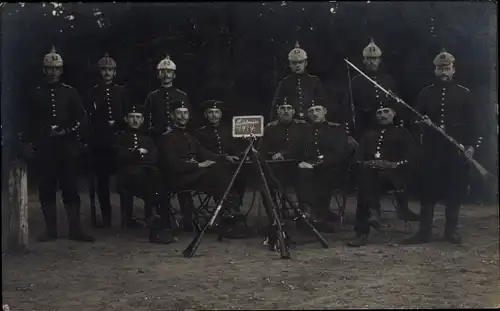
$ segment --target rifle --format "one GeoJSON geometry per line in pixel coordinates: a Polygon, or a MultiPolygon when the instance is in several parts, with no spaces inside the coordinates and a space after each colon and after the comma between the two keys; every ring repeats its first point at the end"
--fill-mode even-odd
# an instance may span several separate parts
{"type": "Polygon", "coordinates": [[[442,129],[434,124],[427,118],[422,115],[412,107],[405,102],[397,96],[390,90],[386,90],[380,85],[364,73],[348,60],[344,59],[348,65],[352,67],[377,87],[384,92],[388,96],[392,97],[395,101],[403,105],[419,117],[426,124],[430,127],[435,130],[439,133],[455,146],[460,152],[460,154],[464,156],[468,163],[472,165],[481,175],[484,178],[492,174],[488,172],[485,168],[474,159],[466,154],[465,147],[461,144],[455,139],[449,135],[442,129]]]}

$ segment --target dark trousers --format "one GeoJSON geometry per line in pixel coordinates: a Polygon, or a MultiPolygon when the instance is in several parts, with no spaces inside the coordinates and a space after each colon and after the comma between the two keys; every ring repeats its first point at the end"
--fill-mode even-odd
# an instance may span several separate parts
{"type": "MultiPolygon", "coordinates": [[[[290,162],[288,163],[278,163],[270,164],[270,167],[275,176],[277,180],[285,191],[291,186],[294,187],[297,175],[297,162],[290,162]]],[[[283,199],[280,195],[278,188],[274,181],[264,169],[265,174],[268,184],[271,195],[272,200],[276,203],[280,203],[283,199]]],[[[267,200],[263,199],[263,203],[265,207],[266,214],[271,207],[266,205],[268,205],[267,200]]],[[[264,198],[263,189],[261,189],[261,197],[264,198]]],[[[281,212],[284,217],[284,208],[278,212],[281,212]]],[[[261,185],[262,183],[259,178],[258,184],[261,185]]],[[[267,216],[270,217],[269,213],[267,216]]]]}
{"type": "Polygon", "coordinates": [[[136,165],[121,168],[117,176],[117,183],[120,194],[121,207],[124,214],[122,218],[123,221],[128,221],[132,220],[133,212],[133,198],[136,197],[143,199],[145,208],[145,215],[146,219],[150,219],[154,208],[160,204],[160,197],[163,190],[161,187],[161,176],[158,170],[147,166],[136,165]]]}
{"type": "Polygon", "coordinates": [[[80,215],[80,198],[78,190],[77,181],[78,163],[80,147],[77,142],[68,138],[55,137],[53,138],[46,138],[37,144],[36,149],[36,155],[37,167],[40,175],[39,186],[39,198],[43,214],[47,229],[50,233],[57,233],[56,192],[58,188],[58,184],[62,191],[62,196],[68,219],[70,231],[79,229],[80,215]]]}
{"type": "Polygon", "coordinates": [[[96,190],[102,215],[105,221],[111,221],[112,217],[112,211],[110,199],[110,176],[114,173],[116,160],[114,149],[110,146],[101,146],[99,147],[95,147],[92,151],[92,157],[95,164],[93,168],[97,184],[96,190]]]}
{"type": "Polygon", "coordinates": [[[369,168],[362,168],[359,173],[358,180],[358,191],[355,230],[357,234],[368,235],[370,230],[369,220],[371,216],[372,211],[376,212],[380,210],[380,199],[382,194],[387,190],[392,188],[392,189],[396,190],[395,195],[398,206],[403,210],[408,209],[408,200],[405,182],[405,173],[399,170],[392,169],[384,170],[369,168]]]}
{"type": "Polygon", "coordinates": [[[421,160],[420,177],[420,190],[421,214],[420,231],[425,235],[430,235],[434,216],[434,212],[435,206],[438,201],[443,200],[446,208],[445,212],[446,220],[446,234],[452,234],[457,230],[461,205],[466,197],[467,191],[469,172],[469,168],[464,159],[452,148],[445,145],[438,149],[429,147],[424,149],[424,155],[421,160]]]}
{"type": "Polygon", "coordinates": [[[333,189],[339,182],[345,178],[340,172],[332,169],[321,167],[317,167],[313,169],[306,169],[298,168],[296,182],[296,192],[300,205],[305,209],[310,211],[317,220],[327,221],[331,218],[332,214],[329,208],[333,189]]]}
{"type": "MultiPolygon", "coordinates": [[[[181,184],[176,184],[174,175],[170,176],[170,183],[173,190],[177,189],[181,190],[186,189],[190,189],[206,193],[211,196],[217,201],[221,199],[228,187],[233,174],[231,170],[226,163],[220,163],[218,162],[207,168],[200,168],[196,171],[189,174],[193,174],[194,178],[189,178],[189,182],[181,184]]],[[[228,211],[237,210],[239,201],[237,193],[235,192],[233,187],[228,195],[224,204],[228,209],[228,211]]],[[[193,210],[189,211],[184,212],[192,214],[193,210]]],[[[183,176],[179,176],[181,180],[183,176]]]]}

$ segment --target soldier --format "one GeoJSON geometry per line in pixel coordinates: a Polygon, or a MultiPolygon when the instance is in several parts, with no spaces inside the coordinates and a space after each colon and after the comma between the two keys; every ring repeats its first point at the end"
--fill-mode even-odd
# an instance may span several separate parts
{"type": "Polygon", "coordinates": [[[114,136],[121,130],[126,128],[126,116],[125,112],[129,107],[130,103],[125,88],[114,83],[114,79],[116,75],[116,61],[106,53],[98,62],[101,79],[100,83],[93,87],[86,98],[85,105],[90,118],[90,140],[92,148],[92,157],[94,161],[94,169],[97,179],[97,193],[103,221],[98,227],[110,227],[112,220],[112,210],[110,200],[110,176],[115,170],[115,151],[113,147],[114,136]]]}
{"type": "Polygon", "coordinates": [[[61,82],[61,76],[63,72],[63,59],[53,48],[43,59],[43,71],[46,77],[46,84],[37,88],[27,104],[26,113],[28,117],[24,137],[27,143],[34,147],[37,166],[40,171],[39,190],[39,197],[45,222],[48,230],[39,237],[37,241],[46,241],[58,239],[56,194],[58,183],[61,188],[63,200],[69,225],[69,238],[73,240],[93,242],[94,238],[82,231],[80,224],[80,198],[77,185],[78,158],[80,149],[78,136],[81,125],[85,123],[85,111],[80,97],[75,88],[61,82]]]}
{"type": "Polygon", "coordinates": [[[157,64],[158,77],[161,82],[161,87],[147,95],[145,103],[145,120],[146,124],[150,129],[153,139],[157,140],[161,135],[166,133],[171,125],[172,119],[172,110],[171,103],[175,101],[182,101],[191,110],[191,106],[187,94],[179,89],[173,87],[173,81],[176,76],[176,65],[168,56],[157,64]]]}
{"type": "Polygon", "coordinates": [[[275,121],[277,114],[277,103],[283,102],[285,96],[288,100],[288,103],[294,107],[295,113],[295,118],[304,120],[307,116],[307,109],[311,104],[312,100],[325,106],[327,101],[325,92],[321,83],[318,77],[307,73],[306,68],[308,64],[308,59],[306,51],[300,48],[298,41],[293,49],[288,53],[289,66],[293,72],[281,80],[275,92],[272,104],[270,116],[270,121],[275,121]]]}
{"type": "Polygon", "coordinates": [[[168,221],[169,210],[160,208],[158,217],[153,218],[153,209],[159,203],[158,194],[161,193],[161,178],[160,173],[156,166],[157,160],[157,151],[153,139],[144,134],[141,128],[144,121],[143,112],[140,107],[130,107],[126,119],[127,128],[120,132],[116,138],[117,157],[119,168],[117,178],[117,183],[120,194],[122,209],[125,213],[125,219],[129,225],[132,221],[133,197],[136,196],[142,198],[145,204],[146,218],[150,223],[150,231],[149,238],[152,243],[169,243],[173,241],[173,237],[168,232],[161,230],[166,227],[165,223],[168,221]]]}
{"type": "MultiPolygon", "coordinates": [[[[200,141],[201,145],[210,151],[217,154],[227,156],[227,159],[232,163],[238,163],[244,150],[244,146],[241,140],[232,137],[232,131],[230,127],[221,124],[222,112],[224,106],[224,102],[216,100],[206,100],[200,104],[204,112],[204,115],[208,123],[208,124],[198,129],[195,134],[196,138],[200,141]]],[[[240,173],[235,182],[234,188],[240,197],[240,203],[242,203],[246,185],[243,172],[240,173]]]]}
{"type": "MultiPolygon", "coordinates": [[[[385,105],[389,105],[396,110],[398,115],[402,118],[401,110],[397,103],[386,97],[378,87],[374,85],[368,80],[361,75],[356,75],[352,80],[350,84],[350,89],[348,94],[346,94],[343,106],[345,109],[349,109],[351,117],[347,122],[352,122],[352,104],[354,111],[354,117],[356,124],[349,126],[348,134],[353,134],[357,141],[370,129],[377,128],[378,122],[374,116],[377,109],[385,105]],[[352,103],[351,100],[351,93],[352,95],[352,103]]],[[[379,71],[379,67],[382,60],[382,51],[375,43],[372,37],[370,43],[364,48],[363,53],[364,58],[363,63],[365,66],[367,75],[382,86],[387,89],[397,93],[395,81],[390,75],[379,71]]],[[[395,122],[399,125],[403,125],[400,120],[395,122]]]]}
{"type": "MultiPolygon", "coordinates": [[[[151,137],[157,142],[161,136],[167,133],[172,124],[173,117],[171,104],[175,101],[182,101],[191,112],[191,106],[187,94],[179,89],[173,87],[173,81],[176,76],[176,65],[167,54],[166,58],[161,60],[157,66],[158,77],[161,83],[161,87],[150,93],[147,97],[145,103],[145,124],[149,128],[151,137]]],[[[187,209],[194,209],[194,203],[191,196],[187,193],[180,193],[178,196],[179,204],[187,209]]],[[[193,228],[190,221],[184,226],[185,231],[191,232],[193,228]]]]}
{"type": "MultiPolygon", "coordinates": [[[[159,142],[159,161],[161,169],[163,170],[170,186],[174,190],[192,189],[202,191],[214,197],[215,201],[221,199],[227,188],[233,175],[227,165],[222,162],[224,160],[230,161],[229,156],[216,154],[204,148],[197,139],[187,131],[190,113],[189,108],[181,101],[177,101],[172,103],[174,121],[170,131],[166,135],[162,136],[159,142]]],[[[238,209],[238,200],[237,195],[234,191],[230,191],[225,203],[229,211],[238,209]]],[[[192,222],[192,216],[194,211],[185,208],[181,211],[185,222],[192,222]]]]}
{"type": "MultiPolygon", "coordinates": [[[[445,214],[446,218],[445,239],[452,243],[457,244],[461,243],[461,237],[458,231],[459,213],[461,205],[467,192],[468,178],[468,168],[465,157],[442,135],[430,127],[425,127],[421,137],[423,148],[423,155],[420,161],[422,168],[421,197],[421,213],[420,228],[416,235],[404,242],[408,244],[425,243],[431,240],[434,208],[437,201],[444,200],[446,208],[445,214]]],[[[453,81],[453,76],[455,72],[455,57],[444,50],[433,60],[437,81],[433,84],[426,87],[420,92],[415,109],[426,117],[422,122],[429,125],[431,121],[449,135],[465,146],[466,156],[472,157],[482,142],[482,130],[477,109],[474,105],[473,96],[467,88],[453,81]]]]}
{"type": "Polygon", "coordinates": [[[376,215],[371,215],[370,210],[380,211],[380,196],[384,186],[388,185],[396,190],[397,212],[399,218],[408,221],[417,221],[420,217],[408,208],[408,198],[406,190],[406,183],[413,164],[418,156],[418,150],[415,140],[408,130],[393,123],[395,112],[391,107],[380,107],[375,114],[379,122],[379,127],[369,131],[364,135],[354,156],[354,163],[358,165],[359,176],[358,181],[359,189],[357,202],[355,231],[356,237],[347,246],[365,246],[371,225],[380,230],[380,225],[376,215]]]}
{"type": "Polygon", "coordinates": [[[331,193],[336,181],[340,182],[344,177],[340,174],[348,174],[342,167],[348,167],[348,159],[352,151],[352,147],[349,143],[345,130],[338,124],[326,121],[327,109],[319,104],[315,104],[308,109],[308,116],[313,122],[311,128],[302,137],[300,143],[296,145],[291,156],[299,161],[296,191],[299,203],[305,210],[311,211],[318,222],[322,230],[327,231],[331,230],[330,220],[335,220],[339,217],[332,213],[329,209],[331,198],[331,193]]]}

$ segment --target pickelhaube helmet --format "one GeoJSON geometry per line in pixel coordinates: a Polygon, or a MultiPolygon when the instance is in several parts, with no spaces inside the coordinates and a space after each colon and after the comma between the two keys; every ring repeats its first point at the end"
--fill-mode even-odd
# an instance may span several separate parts
{"type": "Polygon", "coordinates": [[[157,66],[157,70],[166,70],[164,69],[176,70],[176,64],[171,60],[169,55],[165,55],[167,56],[162,60],[161,60],[157,66]]]}
{"type": "Polygon", "coordinates": [[[307,60],[307,54],[305,50],[301,49],[298,40],[295,45],[295,48],[290,51],[288,55],[289,62],[290,61],[300,61],[307,60]]]}
{"type": "Polygon", "coordinates": [[[363,50],[363,56],[366,57],[379,57],[382,55],[382,51],[381,50],[375,43],[373,38],[370,38],[370,42],[363,50]]]}
{"type": "Polygon", "coordinates": [[[108,53],[104,53],[106,54],[99,60],[98,65],[101,68],[116,68],[116,63],[114,59],[110,57],[108,53]]]}
{"type": "Polygon", "coordinates": [[[443,48],[441,52],[435,58],[433,62],[434,65],[437,66],[447,66],[453,64],[455,60],[455,57],[451,54],[446,51],[447,50],[443,48]]]}
{"type": "Polygon", "coordinates": [[[52,46],[52,48],[50,52],[44,56],[43,65],[47,67],[62,67],[63,65],[63,61],[62,57],[58,54],[57,54],[54,46],[52,46]]]}

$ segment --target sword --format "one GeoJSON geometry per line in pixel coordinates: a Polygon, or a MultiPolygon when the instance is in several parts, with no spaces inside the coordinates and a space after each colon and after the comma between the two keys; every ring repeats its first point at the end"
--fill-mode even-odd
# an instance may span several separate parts
{"type": "Polygon", "coordinates": [[[466,154],[465,147],[461,144],[455,139],[447,134],[443,129],[437,126],[430,120],[422,115],[416,110],[401,99],[395,94],[391,90],[387,90],[359,69],[347,59],[345,58],[345,62],[352,67],[373,84],[381,90],[387,95],[393,98],[398,103],[403,105],[414,113],[422,120],[426,120],[425,123],[430,127],[438,132],[442,135],[455,146],[471,165],[480,173],[482,177],[486,177],[493,174],[488,172],[485,168],[474,159],[466,154]]]}

